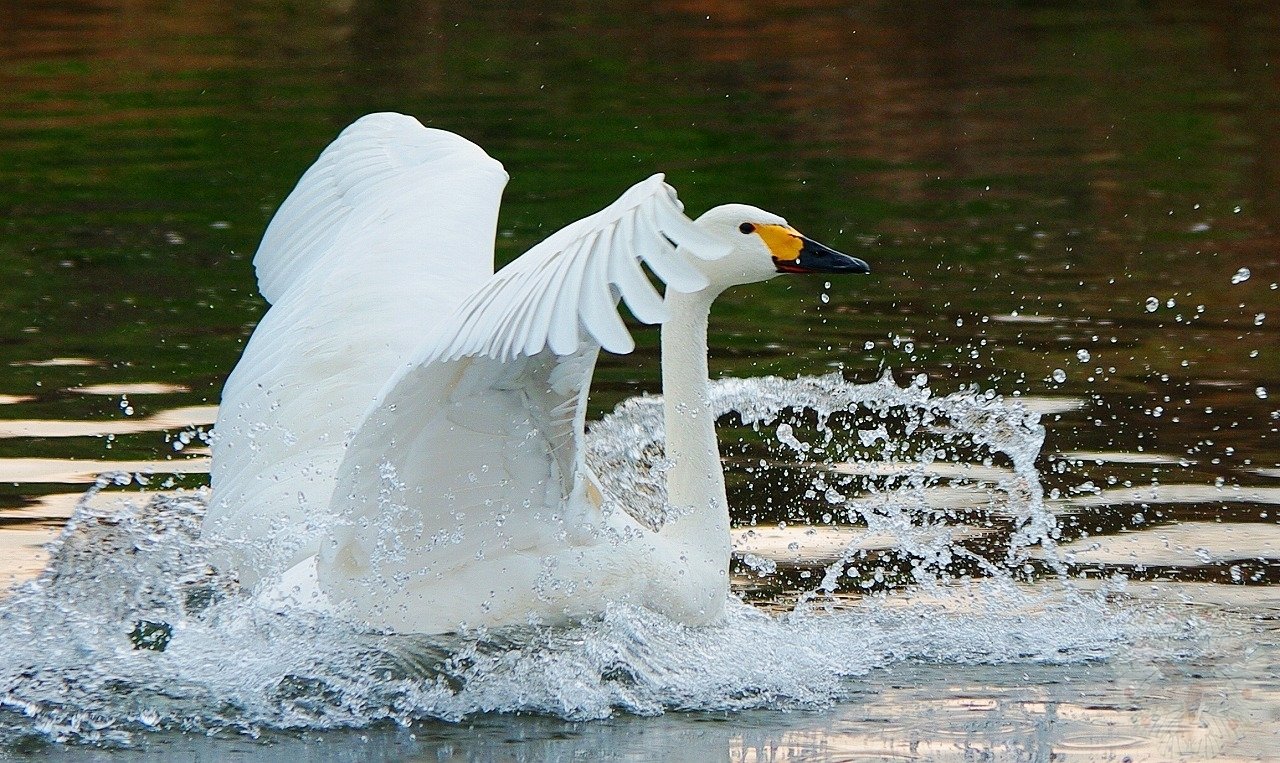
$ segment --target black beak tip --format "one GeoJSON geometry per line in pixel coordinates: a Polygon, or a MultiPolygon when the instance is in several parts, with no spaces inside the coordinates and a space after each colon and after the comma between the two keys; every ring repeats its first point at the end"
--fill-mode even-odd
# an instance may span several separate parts
{"type": "Polygon", "coordinates": [[[799,254],[796,264],[802,269],[796,272],[811,272],[841,274],[870,274],[870,268],[867,262],[858,258],[847,255],[806,238],[799,254]]]}
{"type": "Polygon", "coordinates": [[[848,257],[849,261],[845,272],[856,274],[869,274],[871,271],[869,264],[861,259],[853,257],[848,257]]]}

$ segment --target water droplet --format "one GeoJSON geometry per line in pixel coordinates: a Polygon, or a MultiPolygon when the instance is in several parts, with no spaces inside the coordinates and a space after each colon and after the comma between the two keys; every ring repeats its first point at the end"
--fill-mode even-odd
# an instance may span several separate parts
{"type": "Polygon", "coordinates": [[[874,347],[874,341],[866,341],[864,344],[864,350],[871,351],[874,347]]]}
{"type": "Polygon", "coordinates": [[[1065,382],[1067,378],[1067,374],[1064,370],[1059,368],[1060,369],[1055,369],[1052,373],[1052,378],[1055,382],[1060,383],[1065,382]]]}
{"type": "Polygon", "coordinates": [[[820,295],[821,302],[825,304],[830,302],[830,298],[828,294],[824,293],[820,295]]]}
{"type": "Polygon", "coordinates": [[[1077,359],[1081,362],[1088,362],[1091,360],[1091,356],[1090,352],[1086,349],[1079,349],[1076,354],[1077,359]]]}
{"type": "Polygon", "coordinates": [[[1159,307],[1160,302],[1156,297],[1152,296],[1146,299],[1145,304],[1145,308],[1147,312],[1155,312],[1159,307]]]}
{"type": "Polygon", "coordinates": [[[1255,315],[1254,320],[1254,325],[1259,326],[1263,325],[1266,318],[1266,313],[1260,312],[1255,315]]]}
{"type": "Polygon", "coordinates": [[[1268,392],[1267,388],[1262,386],[1258,386],[1255,390],[1256,396],[1260,399],[1268,399],[1268,392]]]}
{"type": "Polygon", "coordinates": [[[1251,272],[1249,268],[1245,267],[1241,267],[1231,278],[1231,284],[1238,284],[1248,280],[1251,276],[1251,272]]]}

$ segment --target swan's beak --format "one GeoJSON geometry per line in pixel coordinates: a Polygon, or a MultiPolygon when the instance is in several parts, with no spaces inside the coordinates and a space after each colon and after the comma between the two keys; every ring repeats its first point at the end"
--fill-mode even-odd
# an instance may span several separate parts
{"type": "Polygon", "coordinates": [[[871,272],[869,266],[865,261],[839,252],[804,236],[790,226],[782,224],[765,224],[742,228],[744,232],[756,232],[769,250],[778,273],[852,273],[863,274],[871,272]]]}
{"type": "Polygon", "coordinates": [[[773,260],[779,273],[821,273],[844,274],[866,274],[870,272],[869,265],[864,261],[837,251],[804,236],[799,236],[801,246],[793,259],[786,259],[774,256],[773,260]]]}

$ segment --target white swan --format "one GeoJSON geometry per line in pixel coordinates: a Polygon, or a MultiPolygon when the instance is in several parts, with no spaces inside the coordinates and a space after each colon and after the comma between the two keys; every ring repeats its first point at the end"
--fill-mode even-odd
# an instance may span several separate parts
{"type": "Polygon", "coordinates": [[[468,627],[571,618],[601,611],[610,601],[630,601],[693,625],[717,618],[728,594],[729,514],[709,398],[706,333],[710,303],[727,286],[764,280],[782,272],[866,273],[867,264],[804,238],[776,215],[745,205],[720,205],[691,222],[660,174],[641,181],[608,207],[555,233],[495,275],[493,257],[497,209],[507,176],[500,164],[467,140],[398,114],[372,114],[351,125],[322,153],[272,219],[254,261],[262,294],[271,304],[225,386],[213,447],[212,498],[203,533],[218,545],[218,560],[251,584],[286,586],[309,579],[346,616],[402,632],[440,633],[468,627]],[[603,512],[597,479],[584,464],[582,441],[588,389],[598,350],[627,353],[634,345],[616,310],[620,297],[643,322],[660,323],[669,500],[680,516],[654,533],[623,512],[603,512]],[[668,286],[659,298],[638,263],[642,262],[668,286]]]}

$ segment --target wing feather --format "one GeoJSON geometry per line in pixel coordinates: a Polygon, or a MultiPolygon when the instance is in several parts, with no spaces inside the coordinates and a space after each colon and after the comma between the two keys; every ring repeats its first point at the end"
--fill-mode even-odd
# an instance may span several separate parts
{"type": "Polygon", "coordinates": [[[634,343],[620,340],[617,316],[605,317],[606,303],[615,313],[619,295],[641,322],[660,322],[668,316],[662,302],[638,264],[642,262],[671,288],[689,292],[706,287],[707,279],[685,257],[712,260],[726,255],[731,247],[697,228],[684,214],[678,198],[659,173],[629,188],[618,200],[601,211],[561,229],[502,270],[468,298],[451,327],[419,362],[448,361],[470,356],[511,359],[521,354],[530,356],[549,348],[557,355],[572,355],[582,344],[609,336],[608,347],[629,350],[634,343]]]}
{"type": "MultiPolygon", "coordinates": [[[[586,280],[581,307],[584,325],[598,344],[608,351],[621,354],[630,353],[634,348],[634,343],[616,309],[617,293],[609,278],[609,259],[603,256],[594,256],[584,276],[586,280]]],[[[606,251],[612,246],[613,229],[603,230],[595,245],[606,251]]]]}
{"type": "Polygon", "coordinates": [[[664,256],[664,250],[673,249],[655,219],[653,207],[649,206],[641,209],[637,217],[637,227],[635,240],[633,245],[639,253],[640,257],[668,287],[684,292],[693,292],[706,288],[709,282],[705,275],[679,257],[664,256]]]}
{"type": "Polygon", "coordinates": [[[609,261],[609,275],[611,282],[619,288],[621,297],[638,320],[648,323],[660,323],[669,319],[669,313],[660,295],[656,292],[641,268],[638,261],[630,258],[616,258],[609,261]]]}
{"type": "Polygon", "coordinates": [[[219,561],[238,570],[246,584],[313,553],[329,513],[331,496],[346,443],[398,366],[403,365],[470,293],[493,275],[493,245],[499,200],[507,177],[501,165],[469,141],[399,114],[371,114],[346,128],[309,168],[269,223],[254,260],[261,293],[271,303],[224,388],[213,448],[213,493],[205,523],[205,535],[222,541],[219,561]]]}
{"type": "Polygon", "coordinates": [[[567,258],[563,278],[558,285],[559,294],[556,299],[556,305],[548,338],[548,344],[557,355],[568,355],[576,351],[579,343],[580,309],[583,271],[590,261],[596,232],[593,232],[588,240],[580,240],[575,246],[574,256],[567,258]]]}

